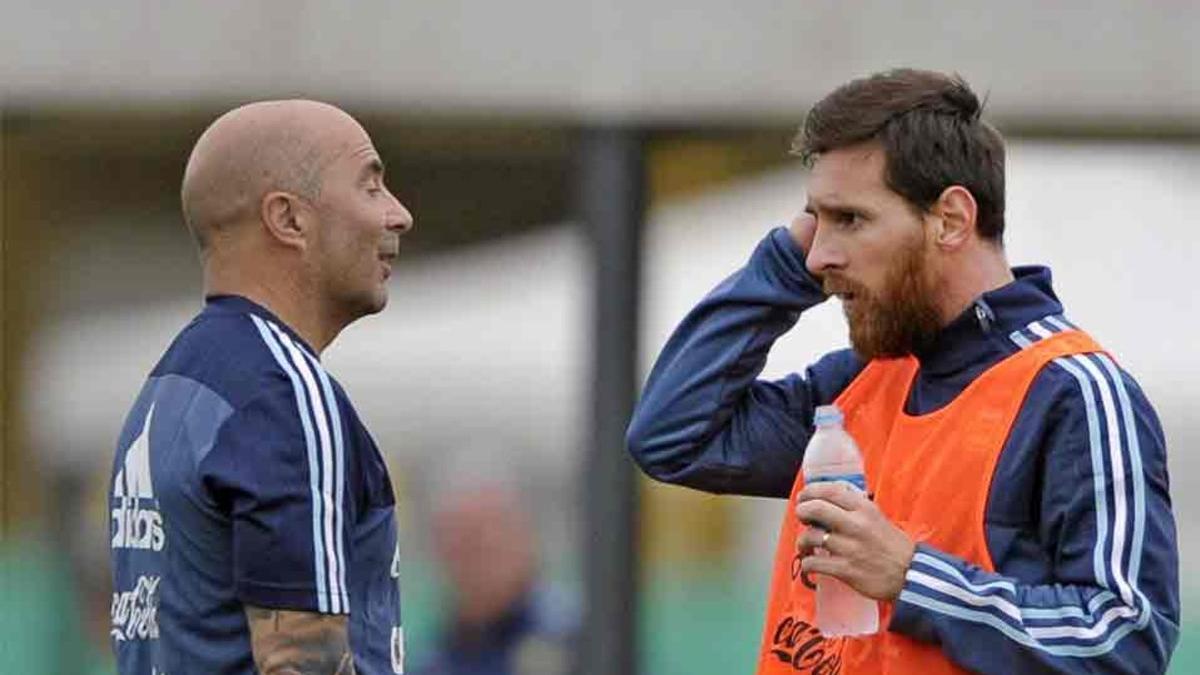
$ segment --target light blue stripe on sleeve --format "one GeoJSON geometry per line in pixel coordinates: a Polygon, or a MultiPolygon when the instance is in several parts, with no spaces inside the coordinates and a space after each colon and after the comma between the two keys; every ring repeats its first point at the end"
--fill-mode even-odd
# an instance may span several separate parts
{"type": "Polygon", "coordinates": [[[1095,393],[1089,376],[1066,357],[1053,361],[1073,376],[1079,384],[1085,405],[1093,476],[1093,492],[1095,497],[1097,525],[1097,541],[1093,555],[1094,574],[1099,585],[1105,588],[1109,587],[1107,571],[1104,562],[1104,552],[1108,529],[1107,482],[1105,478],[1105,469],[1095,393]]]}
{"type": "Polygon", "coordinates": [[[335,535],[336,552],[338,561],[339,585],[342,595],[342,607],[349,612],[349,604],[345,573],[346,568],[344,549],[345,527],[344,518],[345,448],[343,440],[342,423],[339,407],[327,373],[316,359],[306,353],[313,369],[318,375],[330,415],[330,423],[333,432],[334,446],[335,498],[335,535]]]}
{"type": "Polygon", "coordinates": [[[1097,354],[1096,358],[1101,362],[1111,378],[1118,395],[1124,425],[1126,442],[1130,460],[1130,471],[1133,484],[1134,500],[1134,532],[1130,560],[1129,581],[1136,589],[1144,540],[1145,520],[1145,495],[1144,474],[1139,440],[1130,400],[1123,378],[1113,361],[1105,354],[1097,354]]]}
{"type": "Polygon", "coordinates": [[[330,612],[330,598],[325,573],[325,554],[321,532],[321,510],[322,502],[318,485],[319,474],[313,429],[304,388],[297,374],[288,362],[279,345],[264,322],[257,316],[249,315],[276,361],[288,376],[294,389],[305,438],[309,469],[310,485],[313,509],[313,526],[314,566],[316,577],[318,608],[321,613],[330,612]]]}
{"type": "Polygon", "coordinates": [[[906,590],[901,593],[899,600],[943,614],[975,623],[987,625],[999,631],[1012,640],[1026,646],[1038,649],[1057,656],[1088,657],[1101,655],[1110,652],[1117,642],[1127,634],[1139,628],[1137,624],[1125,623],[1111,633],[1105,642],[1096,645],[1044,644],[994,614],[947,603],[910,590],[906,590]]]}
{"type": "Polygon", "coordinates": [[[316,427],[319,444],[318,461],[321,470],[320,493],[323,505],[321,524],[330,601],[330,612],[343,614],[346,610],[342,603],[344,591],[340,584],[341,577],[335,542],[334,522],[338,508],[334,498],[334,451],[331,431],[318,383],[306,359],[307,350],[298,346],[285,332],[273,323],[267,322],[282,346],[291,356],[291,360],[298,372],[313,403],[313,417],[316,427]]]}
{"type": "Polygon", "coordinates": [[[1012,605],[1023,619],[1058,619],[1073,618],[1087,620],[1094,620],[1096,611],[1105,604],[1116,597],[1111,591],[1102,591],[1089,601],[1086,612],[1078,606],[1064,606],[1056,608],[1034,608],[1016,605],[1016,586],[1007,580],[992,581],[981,584],[973,584],[954,566],[934,556],[919,552],[914,557],[914,563],[932,568],[940,572],[952,582],[961,587],[969,590],[980,596],[991,595],[992,588],[1006,591],[1013,600],[1012,605]]]}

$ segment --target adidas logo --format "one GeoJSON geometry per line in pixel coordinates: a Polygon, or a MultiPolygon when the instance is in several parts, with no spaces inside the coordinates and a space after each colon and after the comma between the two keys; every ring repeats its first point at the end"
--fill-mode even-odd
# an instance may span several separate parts
{"type": "Polygon", "coordinates": [[[161,551],[165,542],[161,516],[157,509],[157,501],[154,497],[149,460],[149,432],[154,411],[152,403],[141,432],[127,450],[123,466],[114,479],[112,496],[117,505],[111,512],[114,528],[114,533],[111,544],[112,548],[125,548],[161,551]],[[153,503],[153,507],[143,508],[145,502],[153,503]]]}

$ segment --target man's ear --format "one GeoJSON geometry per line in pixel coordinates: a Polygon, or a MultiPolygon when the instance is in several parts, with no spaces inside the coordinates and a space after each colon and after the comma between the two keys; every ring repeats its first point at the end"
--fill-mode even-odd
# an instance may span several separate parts
{"type": "Polygon", "coordinates": [[[964,186],[952,185],[944,190],[929,210],[939,218],[939,228],[935,234],[935,242],[940,248],[958,248],[969,240],[976,233],[977,204],[972,194],[964,186]]]}
{"type": "Polygon", "coordinates": [[[266,193],[261,202],[260,219],[268,232],[274,239],[283,245],[302,249],[307,246],[308,232],[308,216],[306,207],[296,195],[280,191],[266,193]]]}

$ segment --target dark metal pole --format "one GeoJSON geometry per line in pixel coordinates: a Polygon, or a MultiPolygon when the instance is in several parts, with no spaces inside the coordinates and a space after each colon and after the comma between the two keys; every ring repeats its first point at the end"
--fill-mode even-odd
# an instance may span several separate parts
{"type": "Polygon", "coordinates": [[[639,129],[620,126],[597,126],[584,129],[579,140],[579,211],[589,236],[592,271],[592,427],[582,482],[585,498],[583,548],[586,608],[575,673],[579,675],[634,675],[637,671],[637,510],[635,469],[624,448],[624,436],[636,394],[637,342],[640,281],[639,264],[645,205],[644,147],[639,129]]]}

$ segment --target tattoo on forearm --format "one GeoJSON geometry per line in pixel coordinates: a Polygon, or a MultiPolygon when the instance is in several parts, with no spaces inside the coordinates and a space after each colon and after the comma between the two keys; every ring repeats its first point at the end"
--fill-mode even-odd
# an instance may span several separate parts
{"type": "Polygon", "coordinates": [[[247,606],[246,613],[250,628],[253,653],[256,666],[262,675],[355,675],[353,659],[349,648],[346,617],[247,606]]]}

